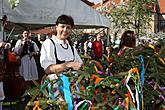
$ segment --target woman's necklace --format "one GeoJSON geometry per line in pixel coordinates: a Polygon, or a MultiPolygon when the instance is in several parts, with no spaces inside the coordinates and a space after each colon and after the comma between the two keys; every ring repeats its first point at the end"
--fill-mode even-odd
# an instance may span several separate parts
{"type": "Polygon", "coordinates": [[[68,49],[68,45],[67,43],[65,48],[62,44],[60,44],[63,49],[68,49]]]}
{"type": "MultiPolygon", "coordinates": [[[[64,49],[68,49],[68,45],[67,43],[65,48],[61,43],[60,46],[64,49]]],[[[58,41],[55,37],[56,42],[58,42],[58,41]]],[[[65,45],[65,40],[64,43],[65,45]]]]}

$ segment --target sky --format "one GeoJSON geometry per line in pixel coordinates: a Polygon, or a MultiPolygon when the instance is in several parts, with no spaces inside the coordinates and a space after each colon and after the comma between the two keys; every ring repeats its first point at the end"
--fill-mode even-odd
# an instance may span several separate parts
{"type": "Polygon", "coordinates": [[[100,2],[100,0],[87,0],[92,2],[96,3],[95,4],[100,2]]]}

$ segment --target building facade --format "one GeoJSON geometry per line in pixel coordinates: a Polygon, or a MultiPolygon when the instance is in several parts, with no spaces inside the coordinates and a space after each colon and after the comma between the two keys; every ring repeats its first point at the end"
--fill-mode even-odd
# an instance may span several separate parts
{"type": "Polygon", "coordinates": [[[165,32],[165,4],[164,0],[158,0],[159,3],[158,4],[156,7],[156,11],[155,20],[155,27],[157,27],[155,30],[156,32],[163,31],[165,32]]]}
{"type": "MultiPolygon", "coordinates": [[[[158,5],[156,5],[155,12],[154,10],[153,14],[151,18],[154,20],[150,23],[151,25],[151,29],[146,30],[149,32],[154,32],[165,31],[165,4],[164,0],[158,0],[158,5]]],[[[100,3],[93,5],[90,6],[92,7],[98,11],[98,12],[107,17],[109,17],[111,12],[110,13],[110,8],[112,8],[114,4],[115,5],[119,5],[128,0],[100,0],[100,3]]]]}

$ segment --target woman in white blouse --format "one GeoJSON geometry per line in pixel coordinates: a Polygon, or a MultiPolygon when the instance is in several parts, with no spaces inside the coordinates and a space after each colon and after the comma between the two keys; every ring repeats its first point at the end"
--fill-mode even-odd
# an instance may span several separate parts
{"type": "Polygon", "coordinates": [[[73,20],[70,16],[64,15],[62,15],[57,19],[56,24],[56,29],[57,33],[56,35],[52,35],[51,40],[50,39],[46,39],[43,43],[41,50],[40,62],[42,67],[45,69],[46,74],[57,73],[63,72],[63,71],[68,69],[69,68],[73,68],[74,70],[78,70],[81,66],[82,65],[82,61],[79,55],[78,54],[76,49],[71,45],[67,39],[69,36],[72,28],[74,24],[73,20]],[[59,62],[57,61],[58,59],[59,61],[59,62]],[[73,52],[72,50],[73,47],[73,52]],[[60,62],[61,61],[63,62],[60,62]]]}
{"type": "MultiPolygon", "coordinates": [[[[51,35],[53,36],[49,39],[46,39],[43,43],[41,49],[41,53],[40,60],[41,66],[45,69],[45,73],[48,75],[49,79],[53,80],[54,79],[58,79],[61,74],[68,69],[72,68],[74,70],[79,70],[83,63],[77,51],[74,46],[72,46],[68,39],[70,35],[71,30],[74,25],[74,21],[73,21],[72,17],[66,15],[62,15],[58,17],[56,23],[56,35],[51,35]]],[[[59,89],[56,88],[55,92],[54,90],[54,97],[58,96],[59,92],[59,89]]],[[[59,85],[55,84],[54,83],[54,87],[56,87],[59,85]]],[[[60,97],[59,100],[62,100],[60,97]]]]}
{"type": "Polygon", "coordinates": [[[35,42],[31,40],[30,32],[28,31],[23,31],[22,36],[22,38],[17,41],[15,47],[14,46],[14,51],[16,54],[16,55],[20,57],[21,61],[20,68],[19,67],[20,73],[20,75],[23,76],[23,77],[25,81],[38,80],[38,73],[37,66],[35,61],[34,56],[39,54],[39,49],[35,42]]]}

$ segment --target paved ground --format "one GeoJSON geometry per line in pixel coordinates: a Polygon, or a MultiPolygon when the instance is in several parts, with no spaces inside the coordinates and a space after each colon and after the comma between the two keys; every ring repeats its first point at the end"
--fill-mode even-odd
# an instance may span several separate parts
{"type": "Polygon", "coordinates": [[[3,110],[24,110],[26,105],[30,98],[31,97],[26,96],[24,101],[18,100],[13,101],[9,101],[5,100],[3,104],[3,110]]]}

